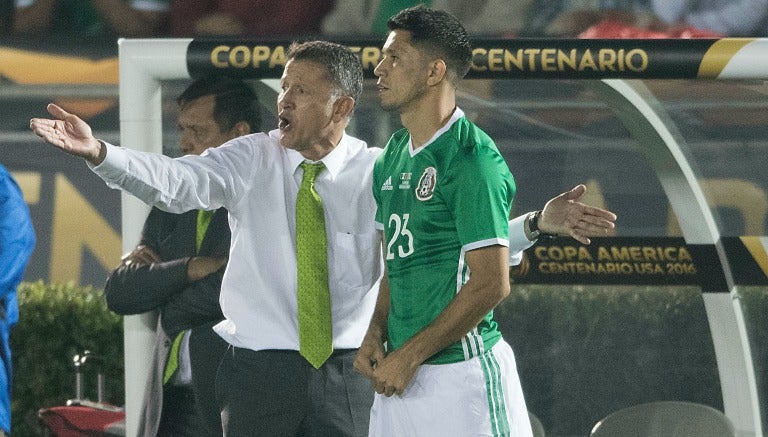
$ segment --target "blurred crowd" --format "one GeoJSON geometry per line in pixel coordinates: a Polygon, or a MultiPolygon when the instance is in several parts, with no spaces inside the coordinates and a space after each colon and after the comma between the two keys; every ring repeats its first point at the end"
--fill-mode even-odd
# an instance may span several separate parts
{"type": "Polygon", "coordinates": [[[4,36],[35,37],[66,36],[84,38],[135,37],[258,36],[264,37],[345,36],[384,34],[387,18],[403,8],[420,3],[449,11],[463,22],[470,34],[512,37],[705,37],[735,36],[760,37],[768,35],[768,0],[476,0],[471,2],[464,0],[411,1],[405,0],[62,0],[12,0],[2,2],[0,28],[4,36]]]}

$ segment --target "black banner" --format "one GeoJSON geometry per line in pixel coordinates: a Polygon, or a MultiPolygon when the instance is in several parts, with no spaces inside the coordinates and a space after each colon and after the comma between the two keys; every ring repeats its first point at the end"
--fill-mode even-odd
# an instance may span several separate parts
{"type": "Polygon", "coordinates": [[[706,52],[718,40],[696,39],[571,39],[567,40],[543,39],[490,40],[477,40],[473,51],[472,68],[466,77],[482,79],[602,79],[607,78],[685,79],[697,78],[700,64],[706,52]]]}
{"type": "MultiPolygon", "coordinates": [[[[591,245],[583,245],[570,238],[560,237],[538,243],[526,251],[530,264],[528,273],[515,281],[521,283],[557,284],[640,285],[699,285],[704,292],[729,292],[726,276],[716,246],[712,244],[686,244],[682,237],[617,237],[593,238],[591,245]]],[[[726,237],[723,241],[723,247],[730,266],[735,285],[768,285],[768,275],[764,251],[753,250],[757,255],[750,252],[744,245],[744,238],[726,237]]]]}
{"type": "Polygon", "coordinates": [[[725,237],[722,239],[732,273],[738,285],[747,285],[768,286],[768,255],[760,243],[760,237],[725,237]],[[747,243],[751,243],[754,250],[752,251],[747,247],[747,243]]]}
{"type": "Polygon", "coordinates": [[[692,255],[683,238],[650,238],[616,237],[614,238],[593,238],[591,245],[583,245],[570,238],[558,238],[538,243],[527,251],[531,265],[528,274],[517,282],[528,283],[599,284],[670,285],[699,285],[698,271],[692,255]]]}
{"type": "MultiPolygon", "coordinates": [[[[611,78],[692,79],[698,77],[702,61],[710,48],[719,40],[715,39],[479,39],[474,41],[472,67],[467,78],[482,79],[594,79],[611,78]]],[[[188,69],[192,77],[199,77],[212,73],[224,73],[243,78],[279,78],[284,67],[286,53],[291,41],[242,39],[238,40],[225,40],[195,39],[189,44],[187,56],[188,69]]],[[[373,71],[381,56],[382,39],[362,39],[356,40],[338,41],[360,54],[366,77],[374,77],[373,71]]]]}

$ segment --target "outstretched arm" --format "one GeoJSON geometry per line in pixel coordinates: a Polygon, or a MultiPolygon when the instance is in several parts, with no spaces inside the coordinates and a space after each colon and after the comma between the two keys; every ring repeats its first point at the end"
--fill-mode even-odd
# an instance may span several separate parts
{"type": "Polygon", "coordinates": [[[69,113],[60,107],[52,103],[47,106],[48,112],[52,115],[53,119],[34,118],[30,120],[30,129],[47,142],[64,151],[75,156],[79,156],[84,158],[93,165],[98,165],[103,161],[106,155],[106,147],[94,137],[90,126],[76,115],[69,113]]]}
{"type": "Polygon", "coordinates": [[[542,233],[569,236],[584,244],[590,244],[590,236],[608,236],[613,234],[615,226],[616,215],[608,210],[587,205],[580,201],[586,191],[586,185],[580,184],[569,191],[561,194],[547,202],[540,216],[538,226],[542,233]]]}
{"type": "MultiPolygon", "coordinates": [[[[538,220],[537,227],[539,231],[545,234],[569,236],[584,244],[591,244],[589,237],[613,235],[615,226],[616,215],[608,210],[590,206],[580,202],[586,190],[586,185],[580,184],[569,191],[561,194],[548,201],[543,210],[537,212],[538,220]]],[[[531,233],[531,219],[534,213],[526,213],[509,221],[509,241],[510,265],[518,265],[521,261],[523,251],[533,245],[538,237],[531,233]]]]}

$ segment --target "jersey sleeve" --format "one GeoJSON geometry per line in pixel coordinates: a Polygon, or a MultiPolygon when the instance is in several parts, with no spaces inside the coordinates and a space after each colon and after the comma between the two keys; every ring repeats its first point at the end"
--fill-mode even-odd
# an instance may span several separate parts
{"type": "Polygon", "coordinates": [[[447,184],[447,202],[454,215],[459,239],[465,251],[492,245],[508,246],[508,217],[516,190],[515,182],[503,158],[495,148],[483,147],[485,148],[465,150],[456,156],[450,167],[447,184]]]}

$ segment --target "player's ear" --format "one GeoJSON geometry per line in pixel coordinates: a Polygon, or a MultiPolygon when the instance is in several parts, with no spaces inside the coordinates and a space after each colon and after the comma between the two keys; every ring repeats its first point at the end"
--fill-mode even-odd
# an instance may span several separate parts
{"type": "Polygon", "coordinates": [[[427,84],[431,86],[439,83],[446,78],[447,71],[447,67],[444,60],[438,58],[431,62],[429,72],[427,79],[427,84]]]}

